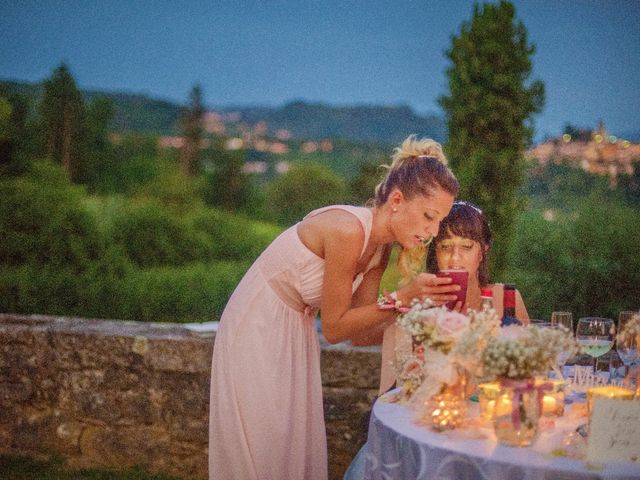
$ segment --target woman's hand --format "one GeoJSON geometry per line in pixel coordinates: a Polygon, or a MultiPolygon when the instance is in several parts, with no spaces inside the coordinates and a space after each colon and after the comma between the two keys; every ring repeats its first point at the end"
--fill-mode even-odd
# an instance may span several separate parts
{"type": "Polygon", "coordinates": [[[449,301],[456,300],[458,296],[451,294],[460,290],[460,286],[456,284],[452,284],[452,279],[449,277],[437,277],[436,275],[428,273],[421,273],[413,280],[408,284],[397,291],[397,298],[405,305],[410,305],[412,300],[416,298],[423,300],[427,298],[431,299],[435,305],[442,305],[449,301]]]}

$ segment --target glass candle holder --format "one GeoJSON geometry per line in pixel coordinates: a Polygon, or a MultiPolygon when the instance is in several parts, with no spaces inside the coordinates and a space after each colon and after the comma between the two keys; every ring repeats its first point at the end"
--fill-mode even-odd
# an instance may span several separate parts
{"type": "Polygon", "coordinates": [[[634,399],[635,391],[612,385],[608,385],[606,386],[590,388],[587,391],[587,408],[589,421],[591,418],[593,399],[597,397],[609,398],[613,398],[625,400],[630,400],[634,399]]]}
{"type": "Polygon", "coordinates": [[[501,380],[500,385],[501,389],[495,406],[494,431],[498,442],[505,445],[517,447],[523,447],[531,445],[538,436],[538,423],[540,415],[540,404],[538,396],[539,390],[535,388],[534,379],[523,379],[521,380],[501,380]]]}
{"type": "Polygon", "coordinates": [[[560,417],[564,415],[565,401],[565,392],[566,382],[556,379],[536,379],[536,387],[546,384],[551,384],[551,390],[545,390],[543,394],[541,416],[555,416],[560,417]]]}
{"type": "Polygon", "coordinates": [[[492,421],[494,417],[496,401],[500,392],[500,384],[496,382],[490,382],[486,383],[482,383],[478,385],[478,397],[481,417],[488,421],[492,421]]]}

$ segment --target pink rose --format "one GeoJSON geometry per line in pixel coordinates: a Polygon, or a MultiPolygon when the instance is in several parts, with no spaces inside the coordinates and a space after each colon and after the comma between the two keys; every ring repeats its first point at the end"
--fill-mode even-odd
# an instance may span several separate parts
{"type": "Polygon", "coordinates": [[[406,378],[413,376],[419,376],[422,372],[422,367],[421,363],[417,360],[413,359],[406,362],[403,366],[403,377],[406,378]]]}
{"type": "Polygon", "coordinates": [[[458,339],[463,332],[468,328],[470,321],[468,317],[458,312],[448,311],[440,315],[439,315],[436,322],[438,335],[441,339],[450,339],[454,340],[458,339]]]}
{"type": "Polygon", "coordinates": [[[417,358],[423,361],[424,359],[425,349],[424,345],[419,345],[414,349],[414,353],[417,358]]]}

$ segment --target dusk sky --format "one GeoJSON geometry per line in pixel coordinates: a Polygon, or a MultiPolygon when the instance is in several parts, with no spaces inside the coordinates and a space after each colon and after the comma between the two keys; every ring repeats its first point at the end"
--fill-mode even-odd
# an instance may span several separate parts
{"type": "MultiPolygon", "coordinates": [[[[451,46],[451,36],[459,33],[461,23],[471,19],[474,3],[469,0],[426,1],[384,0],[354,1],[255,0],[187,1],[61,0],[57,1],[9,0],[0,4],[0,79],[42,81],[64,60],[81,88],[139,93],[183,103],[195,82],[202,85],[206,104],[210,107],[253,104],[279,106],[296,99],[338,105],[408,105],[421,114],[441,112],[436,99],[447,91],[445,50],[451,46]]],[[[515,0],[514,5],[535,47],[533,79],[541,79],[546,85],[546,104],[543,112],[535,117],[536,138],[559,135],[567,122],[579,127],[594,128],[601,118],[610,132],[621,136],[640,131],[640,0],[515,0]]]]}

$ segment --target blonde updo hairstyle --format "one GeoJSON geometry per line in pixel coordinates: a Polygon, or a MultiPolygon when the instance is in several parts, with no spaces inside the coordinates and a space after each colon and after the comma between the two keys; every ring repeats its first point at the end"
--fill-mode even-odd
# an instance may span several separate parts
{"type": "MultiPolygon", "coordinates": [[[[386,166],[387,174],[375,189],[374,205],[379,208],[387,201],[391,192],[397,187],[408,201],[419,195],[429,197],[433,195],[435,190],[440,188],[455,197],[459,189],[459,184],[453,173],[447,166],[447,159],[440,144],[431,139],[418,139],[416,135],[410,135],[393,153],[391,166],[386,166]]],[[[423,245],[407,250],[401,250],[398,259],[398,270],[401,276],[400,285],[406,284],[424,269],[427,249],[423,245]]]]}
{"type": "Polygon", "coordinates": [[[374,204],[378,207],[382,206],[387,200],[391,192],[397,187],[409,201],[417,195],[422,195],[428,197],[432,196],[435,189],[440,188],[454,196],[458,194],[459,184],[452,171],[447,167],[447,159],[440,144],[431,139],[418,139],[415,135],[411,135],[398,147],[394,151],[391,165],[383,167],[387,168],[387,175],[375,188],[374,204]]]}

